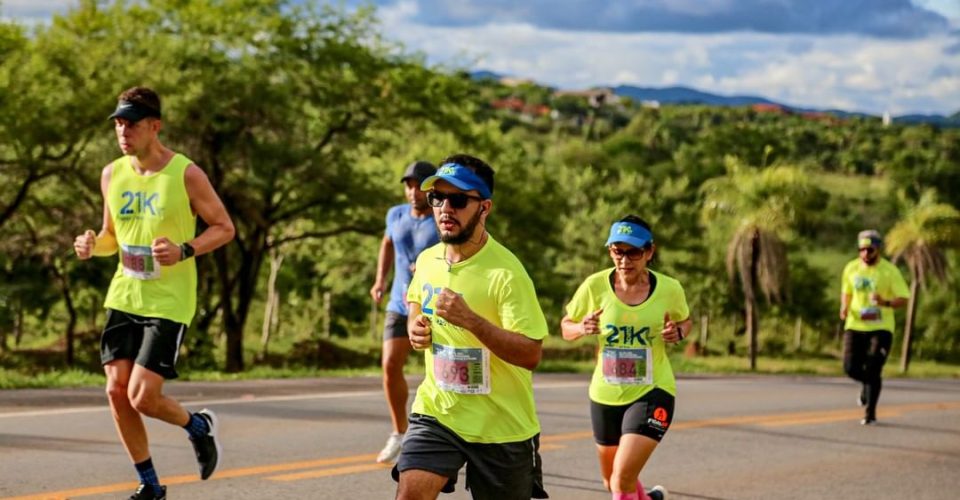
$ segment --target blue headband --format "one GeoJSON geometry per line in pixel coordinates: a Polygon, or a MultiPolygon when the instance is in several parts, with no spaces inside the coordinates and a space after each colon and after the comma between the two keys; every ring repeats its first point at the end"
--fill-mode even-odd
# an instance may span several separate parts
{"type": "Polygon", "coordinates": [[[651,232],[642,226],[628,222],[616,222],[611,226],[608,239],[605,246],[609,246],[614,243],[624,243],[634,247],[641,248],[653,242],[653,236],[651,232]]]}
{"type": "Polygon", "coordinates": [[[437,181],[442,180],[463,191],[476,190],[483,199],[490,199],[492,193],[486,183],[471,169],[461,165],[453,163],[446,163],[436,170],[436,174],[426,178],[421,185],[421,190],[425,191],[430,190],[437,181]]]}

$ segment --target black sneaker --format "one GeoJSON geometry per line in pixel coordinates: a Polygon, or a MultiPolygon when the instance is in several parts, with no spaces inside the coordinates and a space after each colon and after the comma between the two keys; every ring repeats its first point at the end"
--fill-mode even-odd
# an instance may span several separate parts
{"type": "Polygon", "coordinates": [[[134,494],[129,497],[129,500],[166,500],[166,487],[161,485],[159,494],[155,492],[154,488],[146,484],[141,483],[138,487],[134,494]]]}
{"type": "Polygon", "coordinates": [[[668,491],[663,486],[659,485],[655,485],[651,490],[647,491],[647,496],[649,496],[651,500],[666,500],[668,497],[668,491]]]}
{"type": "Polygon", "coordinates": [[[869,415],[864,417],[861,421],[861,425],[875,425],[877,421],[875,416],[874,416],[869,415]]]}
{"type": "Polygon", "coordinates": [[[218,428],[218,420],[214,412],[207,409],[203,409],[195,414],[207,421],[208,427],[208,431],[206,435],[191,439],[199,466],[200,476],[202,480],[206,480],[213,474],[217,467],[222,453],[221,446],[217,436],[218,428]]]}

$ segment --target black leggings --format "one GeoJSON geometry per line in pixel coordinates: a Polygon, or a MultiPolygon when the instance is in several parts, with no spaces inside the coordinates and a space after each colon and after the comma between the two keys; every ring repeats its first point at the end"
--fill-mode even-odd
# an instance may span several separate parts
{"type": "Polygon", "coordinates": [[[864,394],[866,398],[866,415],[875,417],[876,408],[882,385],[881,375],[884,364],[889,354],[892,342],[892,332],[880,330],[865,332],[846,330],[844,336],[843,364],[845,373],[850,377],[864,384],[864,394]]]}

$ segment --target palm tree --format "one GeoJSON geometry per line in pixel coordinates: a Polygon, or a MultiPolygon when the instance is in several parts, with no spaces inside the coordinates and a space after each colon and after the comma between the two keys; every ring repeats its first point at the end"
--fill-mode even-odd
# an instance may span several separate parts
{"type": "Polygon", "coordinates": [[[894,225],[887,235],[885,243],[887,251],[895,261],[902,259],[906,261],[911,275],[910,294],[904,331],[900,371],[907,372],[911,354],[913,331],[920,287],[925,288],[931,278],[941,283],[947,280],[948,262],[944,251],[950,248],[960,248],[960,211],[951,205],[937,202],[936,193],[932,190],[925,191],[919,201],[907,209],[902,219],[894,225]]]}
{"type": "Polygon", "coordinates": [[[720,228],[729,238],[726,255],[727,272],[732,283],[739,282],[744,298],[744,316],[749,345],[750,367],[755,371],[758,346],[757,340],[759,316],[757,310],[757,288],[767,301],[774,303],[782,301],[788,277],[787,241],[792,237],[792,231],[819,192],[809,181],[807,175],[796,167],[780,166],[758,169],[744,166],[735,158],[729,157],[725,159],[727,175],[709,180],[701,188],[704,198],[702,219],[706,227],[720,228]]]}

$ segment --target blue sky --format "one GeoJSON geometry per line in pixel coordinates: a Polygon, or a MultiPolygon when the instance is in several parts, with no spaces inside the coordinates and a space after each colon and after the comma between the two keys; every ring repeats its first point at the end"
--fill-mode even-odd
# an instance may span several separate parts
{"type": "MultiPolygon", "coordinates": [[[[402,42],[408,49],[426,54],[428,62],[472,69],[485,69],[563,88],[624,84],[654,87],[680,85],[725,95],[756,95],[799,106],[841,109],[879,114],[933,113],[951,114],[960,110],[960,0],[386,0],[375,0],[386,37],[402,42]]],[[[42,21],[74,4],[76,0],[0,0],[0,15],[29,22],[42,21]]],[[[347,5],[359,5],[358,0],[345,0],[347,5]]]]}

